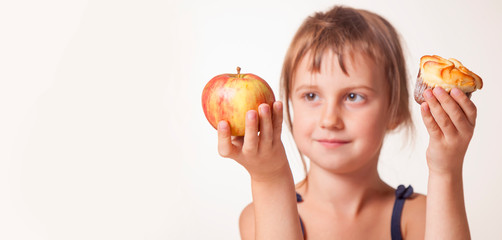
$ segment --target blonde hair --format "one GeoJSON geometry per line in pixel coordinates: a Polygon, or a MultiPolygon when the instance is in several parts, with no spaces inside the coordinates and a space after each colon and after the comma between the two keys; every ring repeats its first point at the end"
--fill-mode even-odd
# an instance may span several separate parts
{"type": "MultiPolygon", "coordinates": [[[[296,33],[285,56],[281,78],[281,97],[284,101],[286,114],[286,123],[292,133],[292,124],[290,110],[290,91],[295,72],[301,60],[309,53],[311,57],[309,61],[313,72],[319,72],[323,54],[330,49],[338,58],[340,67],[345,74],[347,73],[344,63],[346,56],[344,54],[356,51],[368,56],[383,68],[390,92],[389,111],[393,127],[405,126],[412,131],[412,123],[409,100],[406,64],[398,33],[390,23],[382,17],[369,11],[341,6],[337,6],[326,12],[318,12],[306,19],[296,33]]],[[[305,174],[308,172],[304,156],[300,153],[305,174]]]]}

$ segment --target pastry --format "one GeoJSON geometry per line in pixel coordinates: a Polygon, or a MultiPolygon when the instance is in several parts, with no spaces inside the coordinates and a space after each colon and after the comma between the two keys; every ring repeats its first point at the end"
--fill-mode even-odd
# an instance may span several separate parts
{"type": "Polygon", "coordinates": [[[452,88],[457,88],[464,92],[469,98],[473,92],[482,88],[483,84],[482,79],[477,75],[466,68],[457,60],[452,58],[446,59],[436,55],[424,55],[420,61],[420,67],[417,79],[414,93],[415,101],[420,104],[425,101],[423,97],[423,92],[427,89],[431,89],[435,87],[442,87],[445,91],[450,92],[452,88]]]}

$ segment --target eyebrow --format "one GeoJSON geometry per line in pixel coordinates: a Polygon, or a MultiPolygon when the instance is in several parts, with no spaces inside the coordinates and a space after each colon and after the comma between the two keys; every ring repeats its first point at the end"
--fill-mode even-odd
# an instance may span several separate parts
{"type": "Polygon", "coordinates": [[[299,86],[291,90],[294,90],[290,93],[297,93],[303,91],[315,91],[319,90],[319,86],[318,88],[317,84],[303,84],[299,86]]]}
{"type": "MultiPolygon", "coordinates": [[[[365,89],[374,93],[375,92],[377,92],[377,90],[373,87],[365,85],[356,85],[352,86],[349,86],[341,89],[344,90],[363,89],[365,89]]],[[[317,90],[319,89],[318,85],[314,84],[303,84],[293,89],[293,92],[297,92],[304,89],[311,90],[317,90]]]]}
{"type": "Polygon", "coordinates": [[[318,89],[318,86],[315,84],[305,84],[301,85],[293,89],[293,92],[298,92],[300,90],[306,89],[310,90],[314,90],[318,89]]]}
{"type": "Polygon", "coordinates": [[[365,85],[357,85],[349,87],[345,88],[347,89],[363,89],[367,90],[371,92],[377,92],[377,88],[376,90],[375,87],[373,87],[365,85]]]}

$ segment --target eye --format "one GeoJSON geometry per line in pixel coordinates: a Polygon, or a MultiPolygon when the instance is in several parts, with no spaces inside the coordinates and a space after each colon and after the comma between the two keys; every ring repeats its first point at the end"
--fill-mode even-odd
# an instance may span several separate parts
{"type": "Polygon", "coordinates": [[[304,97],[306,101],[315,101],[319,98],[317,94],[310,92],[305,94],[304,93],[304,97]]]}
{"type": "Polygon", "coordinates": [[[366,99],[362,96],[362,95],[354,93],[349,93],[348,95],[347,93],[347,97],[346,100],[350,102],[358,103],[366,99]]]}

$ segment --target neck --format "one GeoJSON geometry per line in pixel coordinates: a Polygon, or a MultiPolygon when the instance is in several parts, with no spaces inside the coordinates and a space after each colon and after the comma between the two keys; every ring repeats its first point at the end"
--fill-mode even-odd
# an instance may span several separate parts
{"type": "Polygon", "coordinates": [[[312,162],[308,176],[308,181],[301,189],[305,199],[310,199],[316,202],[315,204],[321,207],[338,212],[343,211],[343,214],[348,214],[354,216],[359,213],[373,196],[388,193],[392,188],[382,181],[377,170],[377,160],[375,160],[360,169],[346,173],[336,173],[326,170],[312,162]]]}

